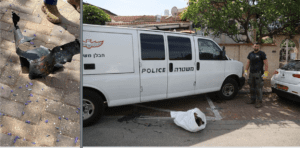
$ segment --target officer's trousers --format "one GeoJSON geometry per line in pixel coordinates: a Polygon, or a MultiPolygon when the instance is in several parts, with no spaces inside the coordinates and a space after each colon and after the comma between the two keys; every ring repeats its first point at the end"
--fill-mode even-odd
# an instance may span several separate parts
{"type": "Polygon", "coordinates": [[[248,83],[250,87],[251,100],[255,100],[257,96],[257,99],[260,101],[262,101],[262,89],[264,84],[263,80],[264,81],[262,77],[261,78],[262,74],[260,72],[258,73],[250,73],[249,76],[248,83]]]}

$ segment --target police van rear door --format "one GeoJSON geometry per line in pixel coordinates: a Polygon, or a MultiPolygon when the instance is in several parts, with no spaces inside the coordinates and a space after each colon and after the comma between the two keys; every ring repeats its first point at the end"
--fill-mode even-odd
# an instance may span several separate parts
{"type": "Polygon", "coordinates": [[[165,99],[167,96],[167,65],[166,46],[164,38],[164,33],[154,32],[138,31],[139,43],[140,66],[141,98],[141,102],[151,101],[156,100],[165,99]]]}
{"type": "Polygon", "coordinates": [[[166,33],[165,39],[167,42],[168,56],[168,90],[167,97],[169,98],[182,96],[189,95],[193,95],[195,92],[195,85],[196,80],[195,75],[195,52],[194,45],[193,36],[166,33]]]}

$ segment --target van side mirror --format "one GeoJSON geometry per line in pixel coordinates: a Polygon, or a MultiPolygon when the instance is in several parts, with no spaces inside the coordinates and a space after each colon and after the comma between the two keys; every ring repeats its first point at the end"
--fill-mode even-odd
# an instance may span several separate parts
{"type": "Polygon", "coordinates": [[[222,53],[221,51],[222,57],[222,59],[226,59],[226,55],[225,46],[222,47],[222,53]]]}

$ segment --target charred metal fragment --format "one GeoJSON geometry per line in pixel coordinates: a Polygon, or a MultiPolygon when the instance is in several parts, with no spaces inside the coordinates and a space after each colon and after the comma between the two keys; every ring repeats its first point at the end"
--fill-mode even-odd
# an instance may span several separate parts
{"type": "Polygon", "coordinates": [[[14,25],[14,35],[16,51],[20,58],[20,62],[22,67],[26,66],[29,70],[29,78],[31,79],[45,77],[56,70],[62,67],[67,62],[71,62],[74,55],[80,53],[80,44],[79,40],[76,39],[75,41],[59,46],[55,47],[51,50],[45,47],[41,46],[39,48],[31,49],[33,50],[24,51],[19,48],[19,45],[26,42],[29,42],[35,38],[36,37],[31,37],[23,36],[22,32],[17,24],[20,20],[20,18],[16,13],[12,12],[12,18],[14,25]]]}

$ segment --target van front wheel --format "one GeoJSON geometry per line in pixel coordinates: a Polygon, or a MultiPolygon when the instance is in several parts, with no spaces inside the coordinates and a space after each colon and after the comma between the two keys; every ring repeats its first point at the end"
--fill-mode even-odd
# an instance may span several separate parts
{"type": "Polygon", "coordinates": [[[83,92],[82,112],[83,112],[82,116],[83,120],[83,126],[85,127],[90,125],[94,123],[99,120],[102,115],[103,115],[104,109],[104,102],[101,96],[99,95],[94,91],[86,89],[84,89],[83,92]]]}
{"type": "Polygon", "coordinates": [[[238,92],[238,84],[235,80],[231,78],[227,78],[224,82],[221,88],[222,89],[218,92],[218,96],[222,99],[227,100],[233,99],[237,94],[238,92]]]}

